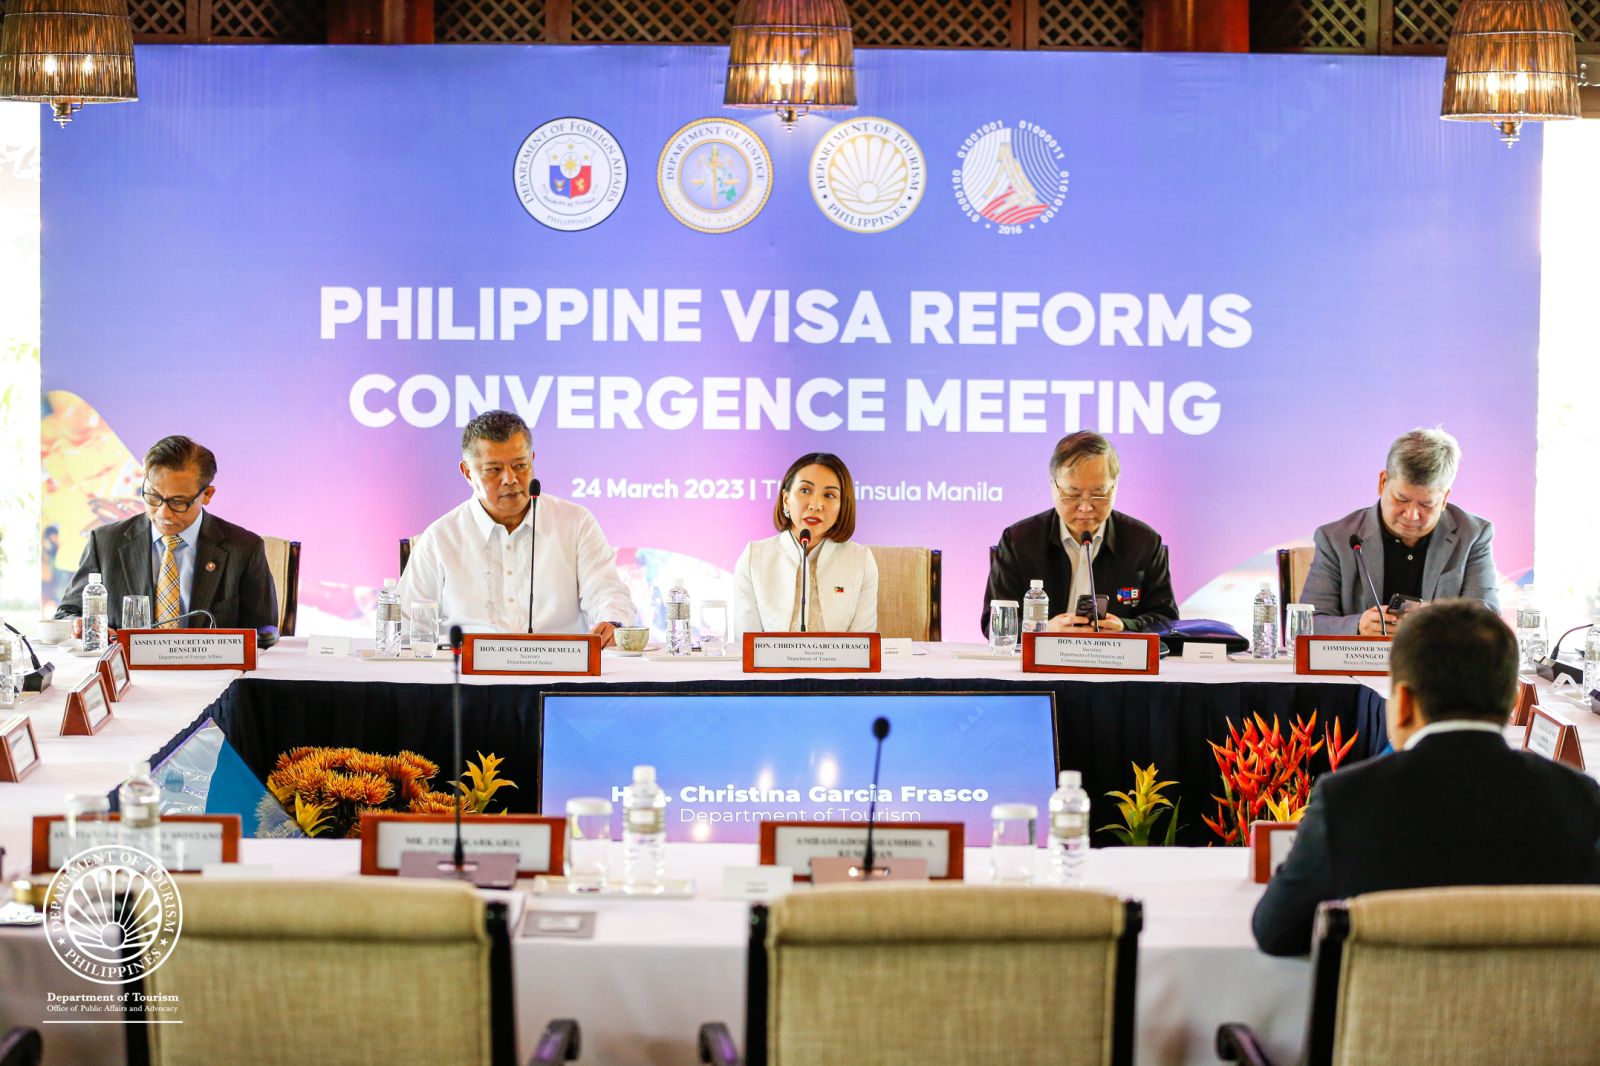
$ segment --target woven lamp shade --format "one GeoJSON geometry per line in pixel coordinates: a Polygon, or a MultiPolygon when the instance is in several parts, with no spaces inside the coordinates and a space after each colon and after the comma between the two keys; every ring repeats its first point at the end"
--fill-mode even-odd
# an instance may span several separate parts
{"type": "Polygon", "coordinates": [[[0,26],[0,98],[51,104],[56,120],[64,125],[82,104],[137,100],[131,24],[125,0],[7,0],[4,19],[0,26]]]}
{"type": "Polygon", "coordinates": [[[1578,69],[1574,34],[1566,0],[1463,0],[1449,41],[1440,117],[1451,120],[1495,122],[1508,142],[1514,141],[1522,121],[1579,118],[1578,69]]]}
{"type": "Polygon", "coordinates": [[[842,110],[856,107],[852,30],[843,0],[742,0],[735,12],[725,90],[725,107],[776,109],[788,124],[810,110],[842,110]]]}

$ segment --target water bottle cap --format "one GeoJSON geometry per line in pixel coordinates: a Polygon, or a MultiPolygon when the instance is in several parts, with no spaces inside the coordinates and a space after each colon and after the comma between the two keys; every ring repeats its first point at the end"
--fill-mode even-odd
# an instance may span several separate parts
{"type": "Polygon", "coordinates": [[[637,784],[640,783],[654,783],[656,780],[656,770],[654,766],[648,765],[638,765],[633,768],[633,782],[637,784]]]}
{"type": "Polygon", "coordinates": [[[1080,771],[1074,770],[1063,770],[1059,772],[1058,781],[1058,786],[1062,788],[1076,788],[1081,787],[1082,778],[1080,771]]]}
{"type": "Polygon", "coordinates": [[[129,764],[129,777],[146,777],[150,776],[151,766],[148,761],[136,761],[129,764]]]}
{"type": "Polygon", "coordinates": [[[102,582],[102,574],[98,572],[90,572],[88,579],[88,584],[97,584],[102,582]]]}
{"type": "Polygon", "coordinates": [[[566,803],[566,811],[567,815],[590,816],[611,815],[613,811],[613,805],[611,801],[603,798],[593,797],[574,797],[568,799],[566,803]]]}
{"type": "Polygon", "coordinates": [[[1030,820],[1037,818],[1037,806],[1033,804],[1019,803],[1001,803],[993,806],[991,812],[992,819],[999,821],[1017,821],[1026,819],[1030,820]]]}
{"type": "Polygon", "coordinates": [[[1030,589],[1042,589],[1043,585],[1042,579],[1030,579],[1030,589]]]}
{"type": "Polygon", "coordinates": [[[395,588],[397,584],[397,580],[394,578],[385,578],[383,588],[388,589],[395,588]]]}
{"type": "Polygon", "coordinates": [[[1271,584],[1264,581],[1260,583],[1260,591],[1271,593],[1271,584]]]}

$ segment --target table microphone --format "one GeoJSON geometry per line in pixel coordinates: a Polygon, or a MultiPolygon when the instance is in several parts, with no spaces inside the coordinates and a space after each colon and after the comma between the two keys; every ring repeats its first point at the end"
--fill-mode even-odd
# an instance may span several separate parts
{"type": "Polygon", "coordinates": [[[1098,598],[1092,568],[1092,549],[1093,535],[1091,531],[1085,530],[1080,537],[1080,543],[1083,548],[1084,564],[1087,570],[1090,588],[1090,613],[1093,632],[1100,632],[1098,598]]]}
{"type": "Polygon", "coordinates": [[[1585,623],[1567,630],[1558,637],[1549,653],[1536,662],[1536,673],[1545,679],[1554,682],[1561,673],[1569,676],[1572,680],[1581,684],[1582,678],[1582,669],[1559,661],[1559,655],[1562,643],[1566,637],[1578,631],[1591,628],[1591,623],[1585,623]]]}
{"type": "Polygon", "coordinates": [[[807,631],[807,616],[809,585],[809,569],[808,565],[811,534],[809,529],[801,528],[797,538],[802,554],[800,572],[801,595],[800,604],[800,628],[802,632],[807,631]]]}
{"type": "Polygon", "coordinates": [[[1349,544],[1355,556],[1360,571],[1364,576],[1378,612],[1380,631],[1383,636],[1388,636],[1383,604],[1378,595],[1375,584],[1365,562],[1363,550],[1363,540],[1359,534],[1351,533],[1349,540],[1349,544]]]}
{"type": "Polygon", "coordinates": [[[20,631],[9,623],[0,623],[8,630],[20,639],[30,655],[33,668],[23,678],[23,691],[41,692],[51,686],[54,664],[41,662],[29,639],[20,631]]]}
{"type": "Polygon", "coordinates": [[[869,804],[869,822],[861,872],[862,879],[870,881],[874,870],[874,831],[876,795],[878,791],[882,746],[890,731],[890,724],[888,718],[880,716],[873,721],[872,732],[877,741],[872,782],[872,792],[869,804]]]}
{"type": "Polygon", "coordinates": [[[530,578],[527,632],[533,634],[534,582],[536,539],[537,534],[536,517],[541,488],[539,479],[533,478],[530,483],[528,491],[530,498],[530,578]]]}
{"type": "Polygon", "coordinates": [[[207,623],[206,628],[216,628],[216,622],[213,614],[205,609],[194,609],[187,612],[152,623],[152,628],[160,628],[173,625],[201,615],[205,617],[207,623]]]}

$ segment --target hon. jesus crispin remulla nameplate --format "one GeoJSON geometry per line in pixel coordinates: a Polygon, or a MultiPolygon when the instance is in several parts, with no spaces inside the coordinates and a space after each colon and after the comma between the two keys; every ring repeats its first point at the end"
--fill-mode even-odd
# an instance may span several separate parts
{"type": "Polygon", "coordinates": [[[1155,674],[1159,672],[1159,639],[1155,634],[1094,632],[1046,633],[1023,633],[1022,670],[1027,672],[1110,674],[1155,674]]]}
{"type": "Polygon", "coordinates": [[[461,673],[476,675],[541,675],[596,676],[601,673],[601,637],[589,634],[470,634],[463,639],[461,673]]]}
{"type": "Polygon", "coordinates": [[[257,632],[252,629],[143,629],[118,631],[118,640],[127,648],[127,666],[131,669],[226,669],[248,671],[256,670],[257,648],[257,632]]]}
{"type": "Polygon", "coordinates": [[[745,633],[743,639],[743,673],[771,672],[798,673],[881,672],[881,636],[877,633],[798,632],[787,633],[769,632],[765,633],[745,633]]]}

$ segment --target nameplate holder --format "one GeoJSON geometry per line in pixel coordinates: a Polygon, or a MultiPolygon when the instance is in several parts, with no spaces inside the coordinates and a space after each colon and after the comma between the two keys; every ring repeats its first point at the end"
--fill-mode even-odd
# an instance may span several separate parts
{"type": "Polygon", "coordinates": [[[0,782],[18,782],[39,766],[40,757],[30,717],[26,715],[16,715],[0,723],[0,782]]]}
{"type": "Polygon", "coordinates": [[[1130,674],[1151,675],[1159,673],[1159,638],[1156,634],[1075,632],[1071,633],[1047,633],[1029,632],[1022,635],[1022,672],[1027,673],[1130,674]]]}
{"type": "Polygon", "coordinates": [[[1300,675],[1332,675],[1387,676],[1389,668],[1389,655],[1392,638],[1381,636],[1352,636],[1306,635],[1297,639],[1295,649],[1295,674],[1300,675]]]}
{"type": "Polygon", "coordinates": [[[60,736],[85,736],[97,734],[113,717],[105,680],[97,668],[69,691],[59,730],[60,736]]]}
{"type": "MultiPolygon", "coordinates": [[[[868,826],[859,822],[799,821],[764,821],[759,824],[759,864],[766,866],[784,866],[792,870],[796,881],[812,881],[813,860],[836,859],[859,866],[864,857],[868,826]]],[[[916,860],[926,864],[927,879],[962,881],[964,872],[964,822],[920,822],[916,823],[882,823],[874,826],[874,865],[892,868],[896,860],[916,860]]]]}
{"type": "Polygon", "coordinates": [[[106,693],[112,702],[120,702],[131,685],[131,677],[124,654],[119,645],[113,645],[99,661],[97,667],[105,684],[106,693]]]}
{"type": "Polygon", "coordinates": [[[1270,881],[1272,874],[1287,858],[1294,841],[1298,823],[1286,822],[1254,821],[1249,826],[1252,879],[1255,883],[1264,884],[1270,881]]]}
{"type": "Polygon", "coordinates": [[[801,632],[744,633],[743,642],[743,673],[775,672],[790,673],[876,673],[881,671],[882,643],[879,633],[801,632]]]}
{"type": "MultiPolygon", "coordinates": [[[[562,875],[564,871],[564,841],[566,822],[563,818],[516,814],[481,815],[463,814],[461,824],[464,855],[514,855],[517,876],[562,875]]],[[[455,835],[455,818],[449,814],[366,813],[361,816],[361,875],[396,876],[400,871],[402,854],[413,852],[453,854],[455,835]]]]}
{"type": "Polygon", "coordinates": [[[132,669],[187,670],[222,669],[248,671],[256,670],[257,634],[254,629],[147,629],[119,631],[119,639],[127,646],[128,666],[132,669]]]}
{"type": "Polygon", "coordinates": [[[1558,713],[1533,705],[1522,744],[1522,750],[1540,755],[1579,771],[1586,770],[1578,736],[1576,725],[1558,713]]]}
{"type": "Polygon", "coordinates": [[[601,639],[595,635],[571,634],[471,634],[464,637],[461,670],[463,674],[480,675],[540,676],[598,676],[601,672],[601,639]]]}
{"type": "MultiPolygon", "coordinates": [[[[207,865],[238,864],[242,820],[238,814],[196,815],[164,814],[160,821],[161,863],[171,872],[200,873],[207,865]]],[[[67,823],[64,814],[36,815],[33,820],[32,873],[39,874],[55,872],[70,858],[67,823]]],[[[119,815],[114,813],[105,818],[79,823],[77,847],[80,851],[98,845],[115,845],[120,843],[119,815]]]]}
{"type": "Polygon", "coordinates": [[[320,635],[308,637],[306,656],[316,658],[349,658],[352,648],[352,639],[348,637],[320,635]]]}
{"type": "Polygon", "coordinates": [[[1537,690],[1535,684],[1523,675],[1519,675],[1518,679],[1517,692],[1510,719],[1510,726],[1526,726],[1531,716],[1532,709],[1537,702],[1537,690]]]}

